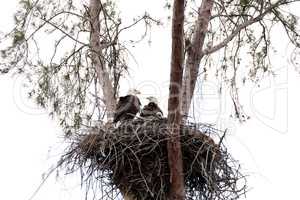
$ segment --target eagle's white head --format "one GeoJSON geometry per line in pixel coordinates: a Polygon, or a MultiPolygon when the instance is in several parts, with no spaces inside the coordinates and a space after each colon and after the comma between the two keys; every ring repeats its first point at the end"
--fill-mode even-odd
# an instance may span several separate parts
{"type": "Polygon", "coordinates": [[[136,96],[141,94],[141,92],[139,90],[135,89],[131,89],[128,91],[128,95],[132,95],[136,96]]]}
{"type": "Polygon", "coordinates": [[[153,97],[154,96],[150,96],[146,98],[149,102],[152,102],[158,104],[158,102],[157,98],[153,97]]]}

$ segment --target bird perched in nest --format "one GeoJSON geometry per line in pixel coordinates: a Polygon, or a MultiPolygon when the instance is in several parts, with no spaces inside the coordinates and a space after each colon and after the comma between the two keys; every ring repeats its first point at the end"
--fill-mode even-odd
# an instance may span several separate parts
{"type": "Polygon", "coordinates": [[[133,119],[140,110],[141,104],[139,98],[136,96],[141,93],[138,90],[134,89],[133,90],[129,90],[128,95],[120,97],[116,107],[116,112],[115,110],[114,116],[113,123],[116,123],[120,121],[133,119]]]}
{"type": "Polygon", "coordinates": [[[142,108],[140,116],[143,117],[154,117],[161,118],[163,117],[163,113],[161,109],[159,108],[158,104],[158,100],[154,97],[151,96],[146,98],[149,100],[149,103],[143,107],[143,110],[142,108]]]}

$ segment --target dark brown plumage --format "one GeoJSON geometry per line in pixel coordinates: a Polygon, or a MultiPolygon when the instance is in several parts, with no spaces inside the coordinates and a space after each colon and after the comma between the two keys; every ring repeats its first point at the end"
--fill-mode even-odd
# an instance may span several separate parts
{"type": "Polygon", "coordinates": [[[143,117],[161,117],[159,118],[163,117],[163,113],[159,107],[155,102],[149,102],[148,104],[144,106],[141,112],[140,116],[143,117]]]}
{"type": "Polygon", "coordinates": [[[119,121],[133,119],[138,112],[139,112],[141,104],[139,99],[137,96],[133,95],[127,95],[119,98],[119,99],[113,121],[115,123],[119,121]]]}

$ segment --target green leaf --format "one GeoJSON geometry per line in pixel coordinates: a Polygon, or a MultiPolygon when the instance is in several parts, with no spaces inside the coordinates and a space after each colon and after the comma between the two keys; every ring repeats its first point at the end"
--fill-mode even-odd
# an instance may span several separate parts
{"type": "Polygon", "coordinates": [[[20,31],[16,31],[14,34],[13,45],[15,45],[22,42],[25,38],[25,36],[24,32],[20,31]]]}
{"type": "Polygon", "coordinates": [[[20,3],[21,5],[22,3],[24,7],[27,11],[27,9],[31,9],[32,7],[30,0],[21,0],[20,3]]]}
{"type": "Polygon", "coordinates": [[[240,0],[240,5],[243,7],[247,6],[249,4],[249,0],[240,0]]]}

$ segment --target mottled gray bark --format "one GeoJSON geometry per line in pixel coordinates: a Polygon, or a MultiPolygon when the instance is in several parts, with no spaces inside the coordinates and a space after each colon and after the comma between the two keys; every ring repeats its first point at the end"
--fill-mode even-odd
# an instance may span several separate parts
{"type": "Polygon", "coordinates": [[[91,53],[92,65],[95,67],[97,75],[98,81],[99,82],[103,92],[103,95],[102,95],[106,109],[108,120],[112,120],[114,111],[115,111],[116,101],[113,91],[112,81],[109,74],[108,70],[105,64],[105,62],[102,58],[102,50],[100,42],[100,33],[101,27],[99,19],[99,16],[101,12],[101,5],[99,1],[100,0],[90,0],[89,10],[90,18],[90,41],[91,53]]]}
{"type": "Polygon", "coordinates": [[[192,37],[192,40],[187,52],[187,57],[185,65],[185,71],[183,81],[182,104],[182,115],[187,118],[189,111],[197,79],[201,60],[203,56],[203,47],[205,38],[208,28],[208,24],[210,20],[211,14],[212,9],[214,2],[213,0],[203,0],[198,10],[198,18],[196,22],[196,26],[195,31],[192,37]]]}

